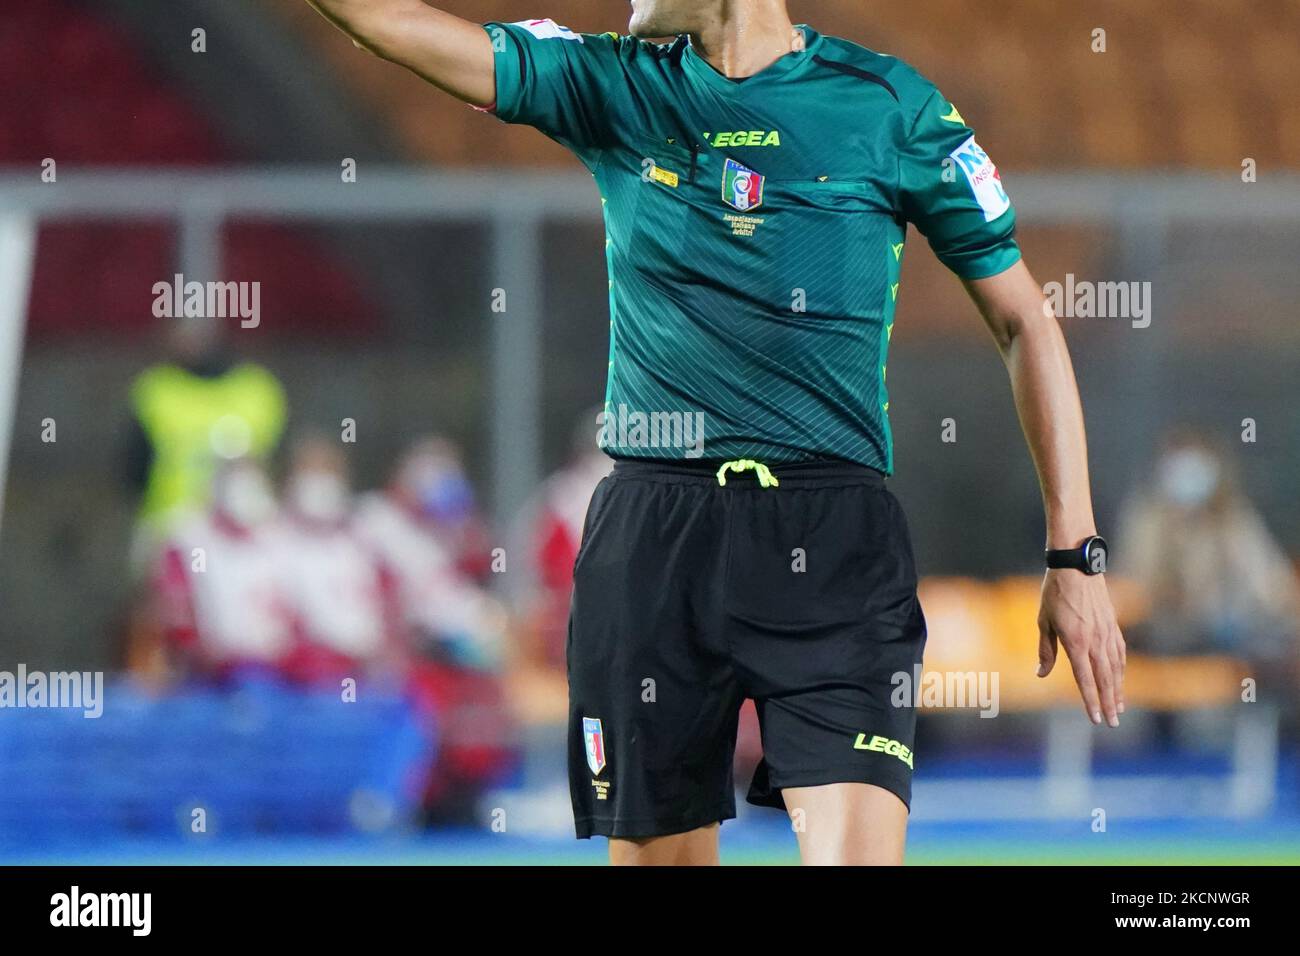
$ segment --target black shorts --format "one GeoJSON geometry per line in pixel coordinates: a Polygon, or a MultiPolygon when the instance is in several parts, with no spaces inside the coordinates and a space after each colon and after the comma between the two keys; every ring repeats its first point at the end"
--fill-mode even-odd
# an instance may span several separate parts
{"type": "Polygon", "coordinates": [[[910,806],[915,710],[893,700],[897,674],[912,676],[921,661],[926,631],[916,594],[916,573],[904,514],[878,471],[844,462],[772,466],[780,487],[762,488],[752,472],[728,475],[725,488],[718,484],[715,465],[620,461],[592,496],[577,560],[568,640],[570,785],[577,836],[647,837],[684,832],[735,816],[733,761],[739,710],[746,697],[756,701],[764,754],[747,797],[752,804],[783,808],[782,788],[858,781],[886,788],[910,806]]]}

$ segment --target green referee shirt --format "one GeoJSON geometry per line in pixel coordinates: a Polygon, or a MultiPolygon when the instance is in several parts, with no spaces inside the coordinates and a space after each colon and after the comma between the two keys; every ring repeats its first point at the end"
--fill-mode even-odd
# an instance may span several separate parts
{"type": "Polygon", "coordinates": [[[964,279],[999,274],[1018,260],[1014,213],[994,166],[955,107],[915,70],[898,60],[803,26],[807,47],[740,81],[725,78],[694,52],[685,36],[666,46],[615,35],[579,35],[546,19],[513,24],[486,23],[496,59],[497,117],[535,127],[573,151],[592,172],[600,189],[607,235],[611,325],[603,446],[614,457],[753,459],[769,464],[830,458],[852,461],[889,473],[893,466],[885,371],[908,221],[920,230],[943,263],[964,279]]]}

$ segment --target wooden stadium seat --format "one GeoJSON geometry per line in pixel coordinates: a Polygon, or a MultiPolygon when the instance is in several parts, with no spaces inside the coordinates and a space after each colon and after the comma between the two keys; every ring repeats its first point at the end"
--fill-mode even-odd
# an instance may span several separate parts
{"type": "MultiPolygon", "coordinates": [[[[921,598],[930,632],[925,659],[925,672],[998,672],[1000,711],[1028,712],[1081,705],[1068,660],[1061,649],[1054,672],[1046,678],[1036,677],[1038,637],[1037,620],[1041,580],[1036,577],[1012,577],[990,583],[962,578],[931,578],[922,583],[921,598]]],[[[1250,671],[1244,662],[1223,656],[1161,657],[1129,653],[1125,689],[1128,707],[1164,711],[1188,710],[1228,704],[1240,699],[1241,681],[1250,671]]]]}
{"type": "MultiPolygon", "coordinates": [[[[1009,168],[1113,166],[1176,166],[1221,167],[1228,157],[1252,155],[1276,166],[1294,159],[1273,127],[1282,119],[1263,103],[1300,82],[1300,60],[1290,39],[1300,32],[1300,6],[1289,0],[1184,0],[1173,14],[1167,5],[1106,0],[1082,7],[1031,0],[1004,0],[991,17],[986,6],[962,0],[875,6],[866,15],[860,0],[823,0],[819,5],[791,3],[792,17],[915,64],[956,103],[1009,168]],[[1107,29],[1108,51],[1102,55],[1091,52],[1092,29],[1107,29]],[[1179,123],[1180,115],[1202,116],[1197,122],[1179,123]]],[[[337,75],[389,119],[415,158],[447,165],[507,164],[556,166],[573,164],[562,148],[526,130],[504,129],[485,123],[448,98],[433,96],[416,79],[357,53],[304,4],[277,4],[274,9],[300,30],[305,40],[335,64],[337,75]]],[[[573,0],[553,0],[544,12],[578,31],[624,30],[623,12],[573,0]]],[[[501,12],[462,0],[442,0],[449,11],[474,19],[501,12]]]]}

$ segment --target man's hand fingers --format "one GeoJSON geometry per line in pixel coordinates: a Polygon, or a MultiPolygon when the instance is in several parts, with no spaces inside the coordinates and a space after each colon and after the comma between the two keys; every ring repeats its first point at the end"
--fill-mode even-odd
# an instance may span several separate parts
{"type": "Polygon", "coordinates": [[[1040,679],[1049,675],[1054,667],[1057,655],[1057,639],[1055,633],[1047,623],[1040,623],[1039,665],[1037,675],[1040,679]]]}
{"type": "Polygon", "coordinates": [[[1067,653],[1085,708],[1086,714],[1094,724],[1102,724],[1102,712],[1099,694],[1089,657],[1086,653],[1080,653],[1072,656],[1067,653]]]}
{"type": "Polygon", "coordinates": [[[1124,714],[1126,707],[1123,684],[1126,672],[1126,645],[1121,631],[1116,627],[1113,633],[1118,659],[1117,671],[1116,695],[1117,713],[1124,714]]]}
{"type": "Polygon", "coordinates": [[[1109,726],[1118,727],[1118,720],[1116,690],[1116,662],[1112,656],[1109,635],[1105,637],[1095,639],[1090,642],[1090,657],[1094,678],[1097,684],[1104,718],[1109,726]]]}

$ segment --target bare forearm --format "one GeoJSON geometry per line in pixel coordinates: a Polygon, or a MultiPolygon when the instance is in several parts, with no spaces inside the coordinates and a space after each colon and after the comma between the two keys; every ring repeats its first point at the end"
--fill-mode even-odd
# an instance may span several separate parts
{"type": "Polygon", "coordinates": [[[309,4],[352,39],[356,45],[383,58],[404,66],[431,83],[462,100],[478,106],[489,106],[495,99],[495,77],[491,42],[480,25],[429,6],[419,0],[306,0],[309,4]]]}
{"type": "Polygon", "coordinates": [[[424,6],[417,0],[306,0],[309,4],[325,18],[349,36],[359,45],[378,53],[386,32],[396,28],[402,17],[414,6],[424,6]]]}
{"type": "MultiPolygon", "coordinates": [[[[1047,522],[1047,546],[1052,549],[1074,548],[1096,532],[1088,476],[1086,440],[1081,404],[1071,362],[1062,332],[1041,291],[1022,261],[998,275],[965,282],[997,344],[1009,372],[1019,417],[1039,476],[1047,522]]],[[[1089,718],[1099,725],[1104,719],[1115,727],[1124,710],[1123,683],[1125,648],[1103,576],[1060,567],[1045,572],[1039,618],[1039,677],[1047,677],[1056,663],[1058,643],[1064,647],[1089,718]]]]}
{"type": "Polygon", "coordinates": [[[1019,418],[1038,473],[1046,515],[1048,547],[1071,548],[1096,531],[1089,486],[1085,426],[1072,364],[1060,326],[1048,307],[1040,287],[1022,261],[1003,273],[987,279],[967,281],[966,286],[995,340],[1009,372],[1019,418]]]}
{"type": "Polygon", "coordinates": [[[1022,323],[1002,351],[1010,377],[1020,422],[1039,476],[1047,525],[1047,546],[1053,548],[1070,548],[1096,532],[1089,481],[1085,427],[1075,376],[1064,338],[1055,319],[1022,323]]]}

